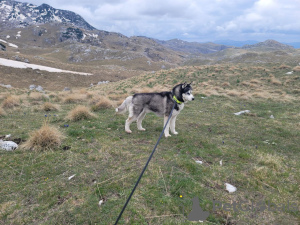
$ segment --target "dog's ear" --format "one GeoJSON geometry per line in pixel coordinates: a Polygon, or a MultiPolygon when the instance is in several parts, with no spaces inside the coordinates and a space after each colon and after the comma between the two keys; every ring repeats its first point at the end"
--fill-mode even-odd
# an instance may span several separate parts
{"type": "Polygon", "coordinates": [[[182,89],[183,89],[187,86],[186,81],[183,85],[182,83],[182,89]]]}
{"type": "Polygon", "coordinates": [[[192,80],[191,83],[187,84],[190,86],[193,82],[192,80]]]}

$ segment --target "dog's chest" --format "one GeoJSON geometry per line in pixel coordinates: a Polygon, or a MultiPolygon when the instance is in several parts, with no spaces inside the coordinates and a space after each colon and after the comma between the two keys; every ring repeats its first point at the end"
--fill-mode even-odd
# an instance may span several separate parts
{"type": "Polygon", "coordinates": [[[176,108],[173,112],[173,116],[175,116],[179,114],[180,112],[184,107],[184,103],[180,104],[177,104],[178,108],[177,110],[176,108]]]}

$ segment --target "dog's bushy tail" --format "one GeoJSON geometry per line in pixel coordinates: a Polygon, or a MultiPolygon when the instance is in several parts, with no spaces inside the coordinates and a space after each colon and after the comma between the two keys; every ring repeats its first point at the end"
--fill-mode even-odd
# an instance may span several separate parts
{"type": "Polygon", "coordinates": [[[128,109],[132,101],[132,97],[134,96],[130,96],[126,98],[121,105],[117,108],[116,107],[116,112],[120,114],[125,113],[127,110],[128,112],[128,109]]]}

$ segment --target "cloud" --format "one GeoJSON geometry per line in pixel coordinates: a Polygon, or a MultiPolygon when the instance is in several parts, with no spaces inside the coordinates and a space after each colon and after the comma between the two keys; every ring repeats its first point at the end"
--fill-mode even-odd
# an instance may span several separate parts
{"type": "Polygon", "coordinates": [[[98,29],[117,32],[121,33],[127,36],[140,35],[156,38],[164,40],[175,38],[180,38],[190,41],[212,41],[223,38],[236,39],[245,39],[256,38],[258,41],[265,38],[270,39],[280,38],[285,39],[289,38],[297,41],[300,30],[299,0],[257,0],[253,1],[245,0],[166,0],[154,0],[150,1],[144,0],[71,0],[63,2],[59,0],[25,0],[28,2],[39,5],[44,2],[56,8],[73,11],[81,15],[85,20],[98,29]]]}
{"type": "Polygon", "coordinates": [[[299,30],[300,26],[300,16],[295,7],[295,1],[287,0],[288,1],[272,0],[259,0],[250,8],[245,10],[244,13],[230,21],[217,28],[220,30],[230,32],[239,31],[237,32],[242,32],[246,30],[251,30],[254,32],[281,32],[286,31],[299,30]]]}

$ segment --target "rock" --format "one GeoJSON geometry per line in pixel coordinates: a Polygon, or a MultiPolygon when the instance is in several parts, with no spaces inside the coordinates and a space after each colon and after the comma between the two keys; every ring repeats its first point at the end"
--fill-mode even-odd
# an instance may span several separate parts
{"type": "Polygon", "coordinates": [[[69,177],[68,176],[68,180],[70,180],[76,176],[76,174],[73,175],[69,177]]]}
{"type": "Polygon", "coordinates": [[[0,43],[0,48],[2,51],[6,51],[6,46],[4,44],[0,43]]]}
{"type": "Polygon", "coordinates": [[[15,142],[11,141],[6,141],[0,140],[0,149],[8,151],[12,151],[18,148],[18,146],[15,142]]]}
{"type": "Polygon", "coordinates": [[[66,87],[62,90],[65,91],[70,91],[72,90],[68,87],[66,87]]]}
{"type": "Polygon", "coordinates": [[[37,86],[35,89],[40,92],[44,92],[43,88],[41,86],[37,86]]]}
{"type": "Polygon", "coordinates": [[[29,88],[31,90],[36,90],[40,92],[44,92],[44,90],[39,84],[38,86],[34,85],[30,85],[29,88]]]}
{"type": "Polygon", "coordinates": [[[11,87],[13,86],[9,85],[0,84],[0,86],[7,88],[13,88],[11,87]]]}
{"type": "Polygon", "coordinates": [[[226,187],[226,190],[230,193],[234,192],[238,189],[236,187],[228,183],[225,183],[226,187]]]}
{"type": "Polygon", "coordinates": [[[34,85],[30,85],[29,88],[31,90],[33,90],[37,87],[34,85]]]}
{"type": "Polygon", "coordinates": [[[100,81],[100,83],[99,81],[97,85],[99,85],[109,83],[109,81],[100,81]]]}
{"type": "Polygon", "coordinates": [[[243,111],[239,111],[241,112],[234,113],[234,115],[240,115],[246,113],[250,113],[250,110],[245,110],[243,111]]]}

